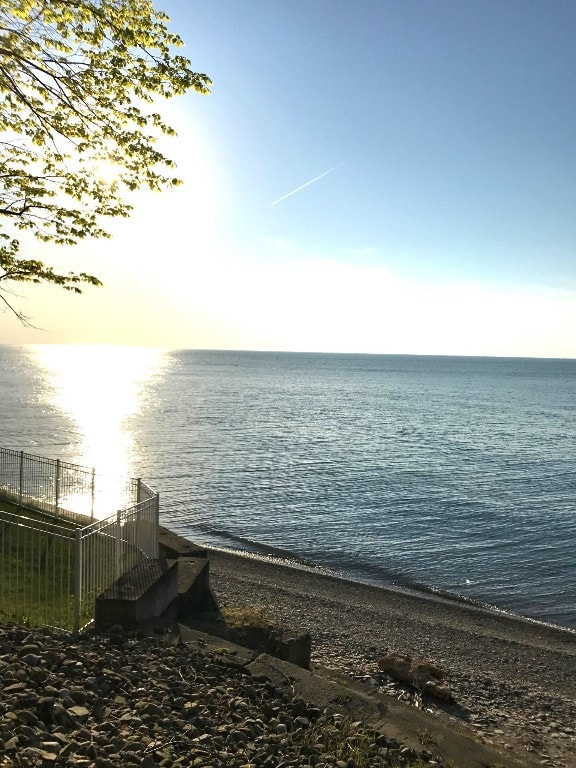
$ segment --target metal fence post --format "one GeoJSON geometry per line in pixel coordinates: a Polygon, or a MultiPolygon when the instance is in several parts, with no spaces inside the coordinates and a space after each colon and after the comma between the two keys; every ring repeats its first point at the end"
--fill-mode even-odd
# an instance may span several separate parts
{"type": "Polygon", "coordinates": [[[19,478],[19,502],[22,503],[23,494],[23,490],[24,468],[24,452],[20,450],[20,455],[19,478]]]}
{"type": "Polygon", "coordinates": [[[74,584],[74,609],[73,628],[74,632],[79,632],[80,628],[80,614],[82,598],[82,570],[83,566],[82,557],[82,532],[80,528],[75,531],[75,561],[74,584]]]}
{"type": "Polygon", "coordinates": [[[60,461],[58,458],[56,461],[56,467],[55,490],[55,510],[58,510],[59,503],[60,485],[60,461]]]}
{"type": "Polygon", "coordinates": [[[159,493],[155,493],[155,509],[154,532],[154,544],[155,552],[154,557],[159,559],[159,516],[160,510],[159,493]]]}
{"type": "Polygon", "coordinates": [[[95,492],[95,470],[96,469],[92,468],[91,483],[91,520],[94,520],[95,492]]]}
{"type": "Polygon", "coordinates": [[[116,532],[115,555],[116,574],[115,578],[119,579],[122,573],[121,560],[122,551],[121,528],[121,519],[122,511],[118,509],[116,519],[116,532]]]}

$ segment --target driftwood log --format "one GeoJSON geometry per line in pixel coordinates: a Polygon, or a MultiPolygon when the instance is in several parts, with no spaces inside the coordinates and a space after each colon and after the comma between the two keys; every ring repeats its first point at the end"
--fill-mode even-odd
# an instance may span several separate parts
{"type": "Polygon", "coordinates": [[[427,660],[414,659],[407,655],[398,653],[394,651],[388,651],[378,661],[379,669],[398,681],[410,684],[425,693],[444,702],[453,702],[453,697],[449,687],[444,679],[444,673],[442,669],[427,660]]]}

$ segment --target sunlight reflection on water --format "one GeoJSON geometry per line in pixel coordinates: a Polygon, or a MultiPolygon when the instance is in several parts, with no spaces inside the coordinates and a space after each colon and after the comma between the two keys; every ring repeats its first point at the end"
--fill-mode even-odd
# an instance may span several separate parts
{"type": "MultiPolygon", "coordinates": [[[[69,447],[69,462],[96,469],[96,498],[94,513],[96,517],[106,517],[125,505],[127,484],[140,457],[136,456],[130,418],[137,414],[146,398],[146,387],[169,367],[169,356],[161,349],[130,347],[58,345],[38,345],[29,348],[29,352],[40,370],[44,381],[37,391],[39,399],[48,407],[55,408],[71,422],[72,443],[69,447]]],[[[70,492],[62,502],[63,507],[90,515],[91,499],[86,494],[70,492]]]]}

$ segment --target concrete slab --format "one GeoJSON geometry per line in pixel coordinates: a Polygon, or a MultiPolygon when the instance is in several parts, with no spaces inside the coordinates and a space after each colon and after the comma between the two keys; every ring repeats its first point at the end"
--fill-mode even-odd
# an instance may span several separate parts
{"type": "Polygon", "coordinates": [[[168,559],[177,559],[181,557],[186,557],[207,558],[207,552],[205,548],[195,544],[188,539],[178,534],[163,526],[158,528],[160,555],[168,559]]]}
{"type": "Polygon", "coordinates": [[[180,557],[177,562],[178,564],[178,595],[181,606],[184,612],[192,609],[198,605],[203,599],[210,586],[209,581],[209,560],[205,558],[180,557]]]}
{"type": "Polygon", "coordinates": [[[308,671],[278,659],[263,654],[247,665],[252,675],[267,675],[278,687],[286,686],[288,690],[321,708],[339,712],[352,720],[361,720],[389,738],[394,738],[404,745],[418,751],[425,749],[442,758],[443,763],[456,765],[460,768],[484,768],[488,765],[496,765],[502,768],[535,768],[540,764],[523,757],[520,762],[506,752],[496,750],[473,739],[458,724],[447,726],[437,717],[378,692],[337,672],[320,667],[308,671]]]}
{"type": "Polygon", "coordinates": [[[298,696],[321,709],[340,713],[353,721],[361,720],[365,725],[373,727],[388,738],[394,738],[402,744],[419,752],[425,749],[437,756],[447,765],[454,765],[460,768],[485,768],[492,765],[501,768],[535,768],[540,765],[527,755],[518,760],[512,755],[476,741],[457,723],[447,725],[436,716],[429,714],[396,699],[377,692],[363,684],[335,671],[316,666],[308,670],[268,655],[249,650],[228,641],[180,625],[178,629],[180,640],[203,651],[228,654],[231,660],[242,665],[255,677],[262,676],[292,696],[298,696]]]}
{"type": "Polygon", "coordinates": [[[177,630],[180,641],[198,649],[203,652],[210,652],[228,656],[244,666],[253,661],[259,654],[258,652],[245,648],[225,639],[207,634],[181,624],[177,626],[177,630]]]}

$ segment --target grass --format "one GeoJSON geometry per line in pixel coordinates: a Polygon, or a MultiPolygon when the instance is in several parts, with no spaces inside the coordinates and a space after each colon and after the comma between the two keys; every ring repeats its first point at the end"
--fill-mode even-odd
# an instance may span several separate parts
{"type": "Polygon", "coordinates": [[[74,593],[73,575],[74,571],[74,542],[70,525],[56,526],[42,515],[20,510],[13,512],[13,505],[0,504],[0,616],[4,620],[11,620],[31,626],[45,625],[71,628],[73,623],[74,593]]]}
{"type": "MultiPolygon", "coordinates": [[[[74,531],[79,527],[77,523],[42,511],[21,507],[0,499],[0,619],[24,624],[28,626],[51,626],[66,629],[74,629],[75,583],[76,557],[74,531]]],[[[80,627],[93,619],[93,599],[103,588],[97,579],[90,595],[85,590],[96,564],[105,564],[110,569],[115,561],[116,548],[114,539],[108,535],[93,535],[88,545],[83,571],[84,585],[81,608],[80,627]]]]}
{"type": "Polygon", "coordinates": [[[381,734],[359,722],[353,722],[344,716],[334,715],[331,721],[322,720],[304,732],[301,751],[304,758],[319,752],[333,756],[339,762],[345,763],[349,768],[376,768],[380,766],[387,768],[424,768],[427,763],[411,751],[402,756],[390,753],[381,734]]]}
{"type": "Polygon", "coordinates": [[[0,496],[0,510],[37,523],[47,523],[56,524],[62,528],[73,530],[79,527],[79,523],[73,521],[68,518],[55,515],[55,514],[31,507],[27,506],[22,506],[11,502],[0,496]]]}
{"type": "Polygon", "coordinates": [[[266,630],[272,628],[272,622],[267,616],[264,610],[258,606],[248,606],[244,607],[224,607],[220,609],[220,613],[227,626],[234,630],[245,629],[259,629],[266,630]]]}

